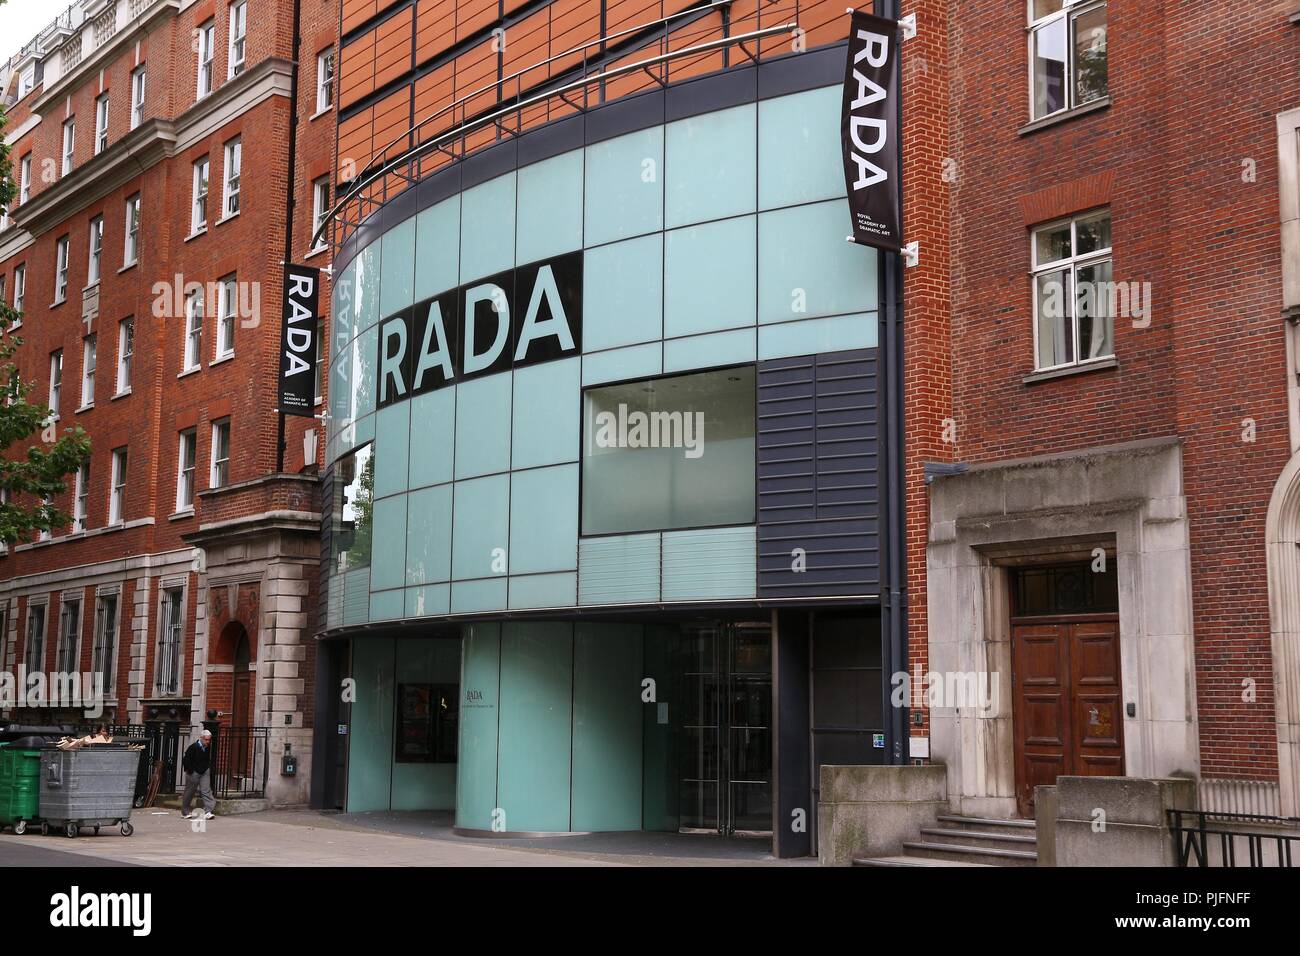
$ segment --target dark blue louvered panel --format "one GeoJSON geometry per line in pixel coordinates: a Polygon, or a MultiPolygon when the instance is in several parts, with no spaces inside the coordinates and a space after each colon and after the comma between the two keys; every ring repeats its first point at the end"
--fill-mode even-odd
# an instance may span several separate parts
{"type": "Polygon", "coordinates": [[[878,594],[877,367],[875,348],[772,360],[758,364],[757,476],[758,498],[758,592],[764,598],[874,595],[878,594]],[[796,548],[805,552],[805,571],[795,571],[796,548]]]}

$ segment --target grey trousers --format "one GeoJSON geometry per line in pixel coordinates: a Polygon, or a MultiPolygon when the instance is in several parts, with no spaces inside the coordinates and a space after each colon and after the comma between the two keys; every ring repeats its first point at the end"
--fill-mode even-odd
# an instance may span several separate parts
{"type": "Polygon", "coordinates": [[[182,814],[188,816],[196,789],[201,799],[205,811],[211,813],[215,806],[215,800],[211,792],[210,772],[203,772],[202,774],[192,773],[186,773],[182,802],[182,814]]]}

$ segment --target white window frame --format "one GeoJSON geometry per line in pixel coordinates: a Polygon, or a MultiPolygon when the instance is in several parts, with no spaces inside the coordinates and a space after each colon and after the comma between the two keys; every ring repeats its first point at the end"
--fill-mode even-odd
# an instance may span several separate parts
{"type": "Polygon", "coordinates": [[[201,99],[213,91],[213,67],[215,31],[215,19],[210,19],[197,28],[197,64],[196,99],[201,99]]]}
{"type": "Polygon", "coordinates": [[[319,405],[323,403],[324,365],[324,320],[318,319],[316,323],[315,336],[315,359],[314,396],[314,404],[319,405]]]}
{"type": "Polygon", "coordinates": [[[333,85],[335,73],[335,48],[331,46],[317,55],[317,82],[316,113],[320,114],[333,107],[333,85]]]}
{"type": "Polygon", "coordinates": [[[26,266],[25,262],[17,265],[14,272],[13,303],[12,308],[19,314],[10,328],[17,328],[21,326],[21,314],[23,305],[25,301],[25,272],[26,266]]]}
{"type": "Polygon", "coordinates": [[[46,644],[48,629],[48,599],[37,601],[29,599],[26,610],[26,629],[24,659],[28,672],[44,671],[44,660],[47,650],[46,644]],[[33,661],[32,647],[38,642],[40,652],[33,661]],[[33,627],[35,614],[39,609],[40,628],[33,627]]]}
{"type": "Polygon", "coordinates": [[[237,136],[224,145],[222,219],[228,219],[238,215],[240,210],[240,194],[242,155],[242,139],[237,136]]]}
{"type": "Polygon", "coordinates": [[[23,156],[20,162],[20,205],[27,202],[30,198],[32,158],[32,154],[30,152],[23,156]]]}
{"type": "MultiPolygon", "coordinates": [[[[1034,0],[1026,0],[1028,22],[1027,37],[1029,84],[1029,114],[1033,122],[1066,113],[1085,103],[1077,103],[1074,76],[1074,42],[1072,21],[1085,14],[1107,6],[1106,0],[1062,0],[1062,9],[1036,18],[1034,14],[1034,0]],[[1049,28],[1058,20],[1065,20],[1065,41],[1064,106],[1054,111],[1037,115],[1036,110],[1035,67],[1035,51],[1037,35],[1049,28]]],[[[1109,21],[1107,17],[1107,30],[1109,33],[1109,21]]]]}
{"type": "Polygon", "coordinates": [[[88,408],[94,406],[94,394],[97,360],[97,333],[91,333],[83,338],[83,352],[81,394],[80,408],[88,408]]]}
{"type": "Polygon", "coordinates": [[[99,283],[101,276],[102,254],[104,223],[103,216],[99,215],[93,218],[89,223],[87,289],[99,283]]]}
{"type": "Polygon", "coordinates": [[[68,276],[70,245],[70,238],[67,234],[56,241],[56,266],[54,304],[58,304],[66,301],[68,284],[68,276]]]}
{"type": "Polygon", "coordinates": [[[135,193],[125,201],[124,214],[124,237],[123,268],[136,264],[139,259],[139,237],[140,227],[141,197],[140,193],[135,193]]]}
{"type": "Polygon", "coordinates": [[[185,623],[188,599],[187,588],[183,581],[163,583],[159,590],[158,632],[155,646],[154,691],[156,696],[175,696],[180,694],[183,686],[185,633],[185,623]],[[175,685],[163,685],[162,655],[164,646],[175,646],[175,668],[171,675],[175,685]],[[177,593],[180,599],[174,603],[177,612],[174,618],[171,613],[173,602],[169,599],[177,593]]]}
{"type": "Polygon", "coordinates": [[[65,176],[72,172],[75,155],[75,117],[70,117],[62,124],[63,148],[62,155],[61,176],[65,176]]]}
{"type": "Polygon", "coordinates": [[[115,700],[116,660],[120,634],[119,621],[122,607],[120,589],[115,586],[98,591],[96,595],[95,618],[92,649],[91,674],[103,674],[103,692],[107,700],[115,700]],[[110,601],[112,605],[111,613],[107,610],[110,601]]]}
{"type": "Polygon", "coordinates": [[[183,373],[200,369],[202,361],[202,338],[204,318],[204,290],[196,289],[187,296],[185,302],[185,311],[186,325],[185,329],[183,373]]]}
{"type": "Polygon", "coordinates": [[[197,429],[193,427],[178,432],[178,465],[176,489],[175,512],[179,513],[193,510],[195,494],[195,476],[197,456],[197,429]]]}
{"type": "Polygon", "coordinates": [[[127,472],[127,468],[129,464],[128,447],[113,449],[111,459],[109,515],[108,522],[110,526],[124,523],[125,500],[127,472]]]}
{"type": "Polygon", "coordinates": [[[1114,316],[1109,317],[1112,323],[1111,336],[1111,353],[1080,359],[1077,306],[1079,270],[1109,261],[1113,263],[1113,233],[1112,245],[1081,255],[1077,254],[1079,223],[1102,214],[1110,215],[1109,208],[1099,208],[1035,227],[1030,233],[1031,265],[1030,279],[1032,299],[1033,352],[1035,372],[1045,372],[1076,367],[1084,367],[1100,362],[1108,362],[1114,359],[1114,316]],[[1048,366],[1039,366],[1040,309],[1039,282],[1041,276],[1069,270],[1070,294],[1061,298],[1069,307],[1068,327],[1074,358],[1070,361],[1048,366]],[[1071,255],[1061,259],[1039,262],[1037,237],[1042,233],[1054,231],[1066,224],[1070,226],[1071,255]]]}
{"type": "Polygon", "coordinates": [[[135,129],[143,123],[145,110],[145,99],[147,87],[147,74],[145,64],[133,69],[131,76],[132,80],[132,96],[131,129],[135,129]]]}
{"type": "Polygon", "coordinates": [[[96,134],[94,154],[99,155],[107,148],[109,135],[108,127],[109,121],[109,94],[105,92],[96,98],[96,134]]]}
{"type": "Polygon", "coordinates": [[[73,532],[77,533],[86,531],[88,526],[88,503],[90,480],[88,461],[83,463],[76,470],[74,484],[74,499],[73,532]]]}
{"type": "Polygon", "coordinates": [[[60,413],[63,361],[63,349],[57,349],[50,353],[50,374],[48,399],[48,406],[54,419],[59,419],[60,413]]]}
{"type": "MultiPolygon", "coordinates": [[[[330,210],[331,177],[327,175],[314,180],[312,184],[313,204],[313,216],[312,229],[313,235],[319,230],[330,210]]],[[[322,250],[326,247],[325,234],[321,233],[320,241],[313,247],[312,252],[322,250]]]]}
{"type": "Polygon", "coordinates": [[[60,594],[60,609],[59,624],[56,647],[55,671],[65,673],[81,672],[79,667],[83,594],[79,591],[72,595],[60,594]],[[69,614],[70,607],[75,607],[73,613],[69,614]]]}
{"type": "Polygon", "coordinates": [[[116,386],[115,395],[123,395],[129,393],[131,389],[132,360],[133,356],[134,317],[127,317],[118,322],[118,340],[116,386]]]}
{"type": "Polygon", "coordinates": [[[224,487],[230,483],[229,470],[231,446],[231,419],[227,417],[212,421],[211,432],[209,488],[224,487]],[[222,457],[222,436],[224,432],[224,457],[222,457]]]}
{"type": "Polygon", "coordinates": [[[230,6],[228,45],[228,78],[235,78],[245,69],[247,46],[247,0],[239,0],[230,6]]]}
{"type": "Polygon", "coordinates": [[[207,226],[207,202],[209,194],[209,160],[206,156],[193,163],[191,235],[197,234],[205,230],[207,226]]]}
{"type": "MultiPolygon", "coordinates": [[[[39,531],[37,540],[40,542],[48,542],[52,540],[52,532],[49,528],[44,528],[39,531]]],[[[43,508],[48,508],[53,502],[52,496],[46,495],[41,497],[40,501],[43,508]]]]}
{"type": "Polygon", "coordinates": [[[217,330],[214,359],[218,360],[233,357],[235,349],[234,341],[236,320],[237,294],[236,275],[232,274],[221,279],[218,285],[218,307],[217,330]]]}

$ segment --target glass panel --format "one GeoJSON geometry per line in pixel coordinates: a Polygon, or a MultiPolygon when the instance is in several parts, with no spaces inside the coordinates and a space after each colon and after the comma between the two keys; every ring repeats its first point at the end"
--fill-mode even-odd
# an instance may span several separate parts
{"type": "Polygon", "coordinates": [[[534,262],[582,247],[583,154],[579,149],[526,167],[518,171],[516,262],[522,264],[534,262]]]}
{"type": "Polygon", "coordinates": [[[577,537],[578,467],[575,463],[547,468],[538,468],[515,472],[511,477],[510,573],[525,573],[575,570],[577,565],[577,537]]]}
{"type": "Polygon", "coordinates": [[[402,587],[405,583],[405,567],[407,520],[407,503],[405,495],[395,495],[376,501],[373,506],[373,519],[374,539],[382,543],[380,548],[372,554],[371,588],[375,590],[402,587]]]}
{"type": "Polygon", "coordinates": [[[582,486],[584,535],[745,523],[753,522],[755,505],[753,473],[755,415],[754,368],[740,368],[643,381],[592,389],[585,394],[582,486]]]}
{"type": "Polygon", "coordinates": [[[666,234],[664,254],[665,267],[664,334],[669,337],[750,326],[756,321],[756,216],[746,216],[672,231],[666,234]]]}
{"type": "Polygon", "coordinates": [[[1076,224],[1076,237],[1077,255],[1081,257],[1111,247],[1111,218],[1109,212],[1103,212],[1096,215],[1078,220],[1076,224]]]}
{"type": "Polygon", "coordinates": [[[580,359],[573,358],[522,368],[514,372],[512,444],[510,467],[515,470],[578,460],[581,405],[580,398],[580,359]]]}
{"type": "Polygon", "coordinates": [[[1035,232],[1035,263],[1039,266],[1071,257],[1071,227],[1069,222],[1057,226],[1046,228],[1035,232]]]}
{"type": "Polygon", "coordinates": [[[1033,19],[1038,19],[1047,15],[1060,11],[1064,7],[1066,0],[1034,0],[1033,7],[1033,19]]]}
{"type": "Polygon", "coordinates": [[[756,202],[756,106],[749,104],[669,123],[666,128],[665,171],[665,223],[668,228],[752,212],[756,202]]]}
{"type": "Polygon", "coordinates": [[[415,274],[416,219],[410,218],[385,233],[381,241],[380,318],[386,317],[414,302],[415,274]]]}
{"type": "Polygon", "coordinates": [[[1040,118],[1066,108],[1065,80],[1067,51],[1067,24],[1065,19],[1058,19],[1036,29],[1033,34],[1033,86],[1034,118],[1040,118]]]}
{"type": "Polygon", "coordinates": [[[460,201],[458,195],[443,201],[420,213],[417,217],[415,296],[417,302],[455,287],[459,284],[459,235],[460,201]]]}
{"type": "Polygon", "coordinates": [[[373,447],[368,445],[339,460],[334,477],[335,486],[334,517],[332,544],[335,568],[341,572],[353,568],[370,566],[371,553],[374,464],[373,447]]]}
{"type": "Polygon", "coordinates": [[[1070,270],[1060,270],[1036,277],[1036,299],[1038,339],[1038,368],[1049,368],[1074,361],[1074,352],[1068,304],[1070,297],[1070,270]]]}
{"type": "Polygon", "coordinates": [[[1074,105],[1080,105],[1105,96],[1108,90],[1108,74],[1106,9],[1104,5],[1074,17],[1072,22],[1074,54],[1074,105]]]}
{"type": "Polygon", "coordinates": [[[663,255],[663,237],[656,234],[598,247],[586,251],[583,276],[583,349],[587,352],[661,339],[662,329],[663,255]]]}
{"type": "Polygon", "coordinates": [[[489,181],[465,191],[462,196],[460,268],[462,283],[510,269],[514,263],[514,244],[516,193],[516,178],[513,172],[489,181]]]}
{"type": "Polygon", "coordinates": [[[1118,608],[1117,581],[1114,558],[1109,556],[1102,570],[1094,570],[1091,562],[1057,566],[1015,568],[1012,573],[1012,584],[1015,597],[1015,613],[1019,615],[1047,615],[1073,613],[1094,613],[1114,611],[1118,608]]]}
{"type": "Polygon", "coordinates": [[[453,541],[453,577],[458,580],[501,576],[501,586],[505,583],[501,560],[508,545],[509,495],[509,475],[498,475],[456,483],[454,492],[453,541]]]}
{"type": "Polygon", "coordinates": [[[663,164],[664,136],[662,126],[618,137],[587,147],[585,161],[585,245],[590,246],[659,230],[663,222],[662,178],[660,171],[663,164]]]}
{"type": "Polygon", "coordinates": [[[841,87],[835,86],[765,100],[759,103],[758,161],[758,197],[760,210],[843,196],[845,189],[840,138],[841,87]]]}
{"type": "Polygon", "coordinates": [[[870,311],[878,306],[875,265],[865,269],[861,248],[842,239],[843,224],[851,219],[847,201],[842,199],[760,214],[759,220],[759,322],[779,322],[825,315],[870,311]]]}
{"type": "Polygon", "coordinates": [[[406,549],[406,582],[413,585],[450,580],[452,493],[452,485],[445,484],[414,492],[409,497],[408,535],[406,549]]]}
{"type": "Polygon", "coordinates": [[[457,385],[455,475],[457,479],[505,471],[510,467],[511,435],[512,373],[494,374],[457,385]]]}
{"type": "Polygon", "coordinates": [[[1112,264],[1109,259],[1077,269],[1076,298],[1076,308],[1079,339],[1078,352],[1081,360],[1113,355],[1113,341],[1112,264]]]}

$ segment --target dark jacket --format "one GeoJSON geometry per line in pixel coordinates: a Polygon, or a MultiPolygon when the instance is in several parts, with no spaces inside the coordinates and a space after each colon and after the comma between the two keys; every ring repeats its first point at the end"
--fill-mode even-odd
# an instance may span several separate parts
{"type": "Polygon", "coordinates": [[[186,773],[196,773],[201,774],[209,771],[211,760],[211,744],[205,749],[199,741],[195,741],[186,750],[183,757],[183,768],[186,773]]]}

